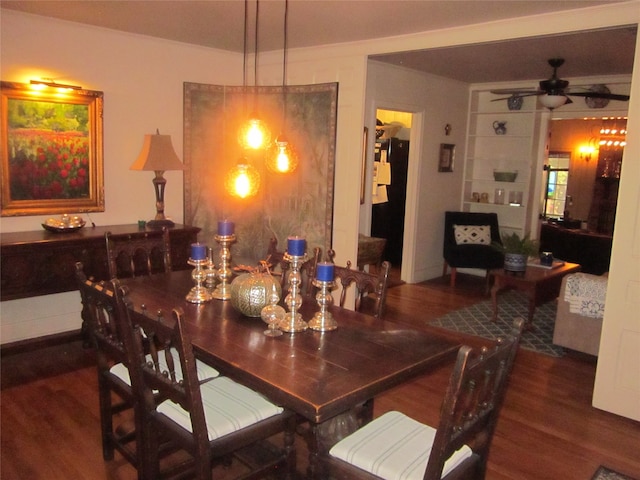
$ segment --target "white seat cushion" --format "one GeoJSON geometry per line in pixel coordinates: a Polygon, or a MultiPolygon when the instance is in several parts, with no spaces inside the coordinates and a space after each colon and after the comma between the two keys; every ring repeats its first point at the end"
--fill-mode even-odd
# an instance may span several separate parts
{"type": "MultiPolygon", "coordinates": [[[[219,371],[199,360],[196,360],[196,365],[197,375],[200,382],[206,381],[219,376],[219,371]]],[[[110,372],[127,384],[131,386],[128,368],[123,363],[118,363],[111,367],[110,372]]],[[[183,379],[182,375],[180,362],[178,352],[174,349],[170,349],[173,358],[176,371],[176,379],[179,381],[183,379]]],[[[167,370],[166,361],[163,354],[159,355],[159,360],[162,370],[167,370]]],[[[151,361],[151,356],[147,355],[147,361],[151,361]]]]}
{"type": "MultiPolygon", "coordinates": [[[[436,432],[434,428],[423,424],[399,412],[393,411],[385,414],[369,423],[333,446],[330,451],[330,455],[387,480],[422,480],[424,475],[436,432]]],[[[442,476],[444,476],[464,460],[472,455],[472,450],[465,445],[451,456],[445,464],[442,476]]]]}
{"type": "MultiPolygon", "coordinates": [[[[283,409],[273,404],[259,394],[248,388],[235,382],[227,377],[219,377],[201,385],[201,393],[208,432],[209,440],[213,440],[246,427],[283,412],[283,409]]],[[[167,416],[191,433],[192,427],[189,413],[179,405],[167,399],[157,407],[157,411],[167,416]]]]}

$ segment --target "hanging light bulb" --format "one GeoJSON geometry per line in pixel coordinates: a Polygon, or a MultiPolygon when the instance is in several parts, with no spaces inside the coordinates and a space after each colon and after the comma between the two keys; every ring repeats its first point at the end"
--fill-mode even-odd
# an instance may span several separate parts
{"type": "MultiPolygon", "coordinates": [[[[238,135],[238,140],[242,148],[256,150],[267,148],[271,141],[271,133],[268,127],[259,117],[257,113],[258,96],[257,92],[258,62],[258,37],[259,15],[259,0],[256,0],[255,25],[254,67],[254,89],[253,96],[254,110],[247,120],[241,125],[238,135]]],[[[246,94],[246,73],[247,49],[247,29],[248,21],[247,0],[245,0],[244,46],[243,75],[243,86],[246,94]]]]}
{"type": "Polygon", "coordinates": [[[238,138],[240,144],[243,149],[249,149],[258,150],[266,147],[271,141],[271,133],[267,126],[262,122],[255,112],[250,117],[240,128],[238,138]]]}
{"type": "Polygon", "coordinates": [[[243,157],[236,166],[229,171],[225,179],[225,186],[229,194],[235,197],[242,198],[246,198],[255,196],[259,190],[260,182],[260,176],[257,170],[252,166],[243,157]]]}
{"type": "MultiPolygon", "coordinates": [[[[282,131],[267,152],[266,163],[267,167],[271,172],[278,173],[291,173],[297,168],[298,160],[297,153],[282,131]]],[[[286,127],[286,112],[287,100],[286,77],[287,58],[288,12],[288,0],[285,0],[284,23],[283,29],[284,33],[283,38],[283,60],[282,83],[282,92],[283,98],[282,103],[283,131],[286,127]]]]}
{"type": "Polygon", "coordinates": [[[298,162],[297,152],[282,133],[277,138],[274,143],[267,152],[266,165],[269,170],[274,173],[291,173],[297,168],[298,162]]]}

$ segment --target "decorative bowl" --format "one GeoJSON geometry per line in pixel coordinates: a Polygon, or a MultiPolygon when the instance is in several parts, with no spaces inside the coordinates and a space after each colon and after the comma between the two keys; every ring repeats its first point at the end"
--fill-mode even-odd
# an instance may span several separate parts
{"type": "Polygon", "coordinates": [[[71,217],[67,215],[63,215],[59,218],[49,218],[42,224],[43,228],[49,231],[57,233],[65,233],[74,232],[84,227],[86,222],[80,217],[76,216],[71,217]]]}
{"type": "Polygon", "coordinates": [[[493,172],[494,178],[494,180],[500,182],[513,182],[516,180],[518,172],[517,171],[513,172],[501,171],[495,171],[493,172]]]}

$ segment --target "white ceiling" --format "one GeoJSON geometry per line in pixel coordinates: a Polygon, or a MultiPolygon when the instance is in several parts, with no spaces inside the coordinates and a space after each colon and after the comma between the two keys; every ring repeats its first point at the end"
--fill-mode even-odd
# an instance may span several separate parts
{"type": "MultiPolygon", "coordinates": [[[[293,48],[367,40],[503,19],[612,3],[617,0],[571,0],[567,1],[527,0],[444,0],[289,0],[288,47],[293,48]]],[[[545,60],[552,57],[562,57],[567,60],[559,72],[562,78],[608,74],[631,74],[637,28],[618,29],[477,45],[372,56],[376,59],[471,83],[541,79],[549,78],[551,71],[545,60]]],[[[244,51],[244,2],[240,0],[157,0],[135,1],[100,0],[0,0],[0,5],[4,8],[112,29],[237,52],[244,51]]],[[[284,0],[263,0],[259,5],[259,51],[280,50],[283,46],[284,0]]],[[[248,11],[250,37],[246,49],[253,51],[256,1],[250,0],[248,11]]]]}

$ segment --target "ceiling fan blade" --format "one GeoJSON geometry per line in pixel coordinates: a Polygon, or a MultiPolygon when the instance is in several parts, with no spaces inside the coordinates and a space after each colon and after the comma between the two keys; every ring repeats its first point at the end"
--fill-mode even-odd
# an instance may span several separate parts
{"type": "Polygon", "coordinates": [[[517,97],[519,98],[531,96],[537,96],[542,94],[545,92],[528,92],[526,93],[515,93],[513,94],[509,97],[504,97],[491,100],[491,102],[499,101],[503,100],[507,100],[513,97],[517,97]]]}
{"type": "Polygon", "coordinates": [[[500,89],[490,90],[490,93],[501,95],[516,95],[520,96],[526,94],[538,94],[538,90],[532,90],[529,88],[516,88],[512,89],[500,89]]]}
{"type": "Polygon", "coordinates": [[[586,92],[571,92],[566,95],[585,97],[607,99],[611,100],[628,101],[631,97],[628,95],[615,94],[609,93],[586,92]]]}

